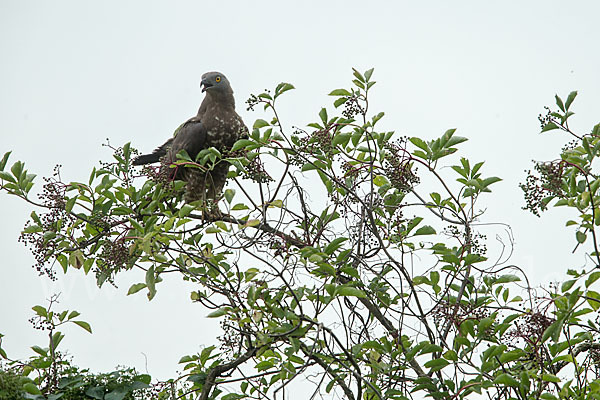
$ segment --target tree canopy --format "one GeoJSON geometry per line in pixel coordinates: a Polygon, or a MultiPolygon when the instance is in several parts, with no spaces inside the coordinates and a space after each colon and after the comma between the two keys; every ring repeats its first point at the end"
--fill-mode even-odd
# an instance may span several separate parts
{"type": "Polygon", "coordinates": [[[99,286],[110,284],[118,274],[136,274],[140,279],[127,293],[153,299],[165,274],[174,273],[195,285],[189,299],[222,323],[218,343],[206,343],[201,353],[181,356],[184,374],[169,381],[151,384],[148,376],[129,371],[119,371],[108,385],[88,377],[60,356],[61,324],[74,323],[92,332],[76,311],[54,311],[52,305],[33,307],[37,320],[50,330],[48,347],[35,346],[32,360],[7,360],[3,368],[19,378],[17,385],[31,398],[59,398],[80,383],[91,398],[263,399],[297,398],[289,392],[301,384],[308,397],[358,399],[464,399],[485,397],[492,399],[600,399],[598,324],[600,261],[595,227],[600,225],[600,178],[591,164],[600,153],[600,123],[583,135],[568,128],[576,92],[555,99],[556,106],[540,118],[542,132],[563,131],[572,140],[553,161],[536,163],[522,185],[527,209],[538,215],[552,205],[571,207],[579,251],[587,252],[594,268],[566,271],[568,278],[558,287],[532,288],[525,273],[506,256],[489,259],[486,238],[479,226],[484,213],[479,203],[500,179],[485,168],[484,162],[456,154],[465,139],[451,128],[432,141],[379,129],[384,114],[370,109],[373,69],[353,72],[352,86],[331,91],[333,106],[320,109],[317,121],[295,129],[278,112],[277,104],[294,86],[285,82],[246,101],[250,110],[260,106],[270,117],[255,120],[248,138],[237,141],[230,152],[223,153],[214,148],[202,150],[195,159],[183,156],[178,162],[181,168],[212,169],[220,159],[230,162],[229,184],[218,204],[220,212],[207,212],[205,204],[184,202],[184,182],[165,180],[153,167],[135,168],[131,162],[138,152],[129,143],[114,149],[113,159],[92,170],[88,182],[64,182],[59,171],[45,180],[37,198],[31,194],[35,178],[19,160],[9,167],[9,152],[0,163],[2,190],[31,204],[35,209],[20,238],[32,250],[40,273],[57,280],[57,270],[94,276],[99,286]]]}

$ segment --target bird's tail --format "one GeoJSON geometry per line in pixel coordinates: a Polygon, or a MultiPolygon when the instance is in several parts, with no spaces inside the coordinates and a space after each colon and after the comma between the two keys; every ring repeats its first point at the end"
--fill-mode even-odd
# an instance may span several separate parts
{"type": "Polygon", "coordinates": [[[150,153],[152,154],[148,154],[142,155],[133,160],[132,164],[135,165],[144,165],[159,162],[162,155],[158,153],[150,153]]]}

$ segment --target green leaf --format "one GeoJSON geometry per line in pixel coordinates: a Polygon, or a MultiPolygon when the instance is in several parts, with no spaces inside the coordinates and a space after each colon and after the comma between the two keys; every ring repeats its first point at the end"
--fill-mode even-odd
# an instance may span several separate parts
{"type": "Polygon", "coordinates": [[[425,367],[430,368],[434,371],[441,369],[449,364],[449,363],[450,362],[445,359],[441,358],[437,358],[429,361],[424,364],[425,367]]]}
{"type": "Polygon", "coordinates": [[[296,89],[295,88],[292,84],[283,82],[276,87],[274,97],[276,98],[285,92],[292,89],[296,89]]]}
{"type": "Polygon", "coordinates": [[[3,171],[7,163],[9,157],[12,152],[13,151],[8,151],[10,152],[5,153],[1,161],[0,162],[0,171],[3,171]]]}
{"type": "MultiPolygon", "coordinates": [[[[262,119],[258,119],[254,122],[253,127],[253,129],[259,129],[263,127],[270,126],[270,124],[266,121],[262,119]]],[[[236,143],[237,145],[237,142],[236,143]]]]}
{"type": "Polygon", "coordinates": [[[42,393],[35,384],[31,382],[28,382],[23,385],[23,390],[30,394],[35,395],[41,395],[42,393]]]}
{"type": "Polygon", "coordinates": [[[411,143],[412,143],[416,146],[429,153],[430,150],[428,144],[424,141],[421,139],[417,137],[413,137],[409,139],[411,143]]]}
{"type": "Polygon", "coordinates": [[[561,381],[560,378],[554,375],[550,374],[542,374],[542,380],[547,382],[551,382],[558,383],[561,381]]]}
{"type": "Polygon", "coordinates": [[[558,127],[555,123],[551,122],[547,122],[549,123],[545,124],[541,131],[541,133],[556,129],[558,129],[558,127]]]}
{"type": "Polygon", "coordinates": [[[71,321],[74,323],[84,329],[90,333],[92,333],[92,329],[89,323],[88,323],[84,321],[71,321]]]}
{"type": "Polygon", "coordinates": [[[329,96],[351,96],[351,93],[345,89],[336,89],[329,93],[329,96]]]}
{"type": "Polygon", "coordinates": [[[348,143],[351,137],[351,133],[347,132],[343,132],[339,133],[334,137],[332,141],[332,145],[335,146],[339,145],[346,146],[348,143]]]}
{"type": "Polygon", "coordinates": [[[135,284],[132,284],[127,293],[127,295],[130,295],[136,293],[142,289],[146,288],[148,286],[144,283],[139,283],[135,284]]]}
{"type": "Polygon", "coordinates": [[[237,141],[236,141],[232,147],[231,151],[235,151],[248,146],[249,145],[254,144],[256,143],[251,140],[247,139],[241,139],[237,141]]]}
{"type": "Polygon", "coordinates": [[[364,78],[360,73],[359,71],[354,68],[352,68],[353,70],[353,74],[357,79],[360,82],[365,83],[365,79],[364,78]]]}
{"type": "Polygon", "coordinates": [[[361,290],[357,288],[349,286],[340,286],[336,288],[335,293],[339,296],[346,296],[364,298],[366,297],[366,294],[361,290]]]}
{"type": "Polygon", "coordinates": [[[521,278],[516,275],[508,274],[504,275],[502,275],[495,280],[494,283],[495,284],[507,283],[512,282],[517,282],[521,280],[521,278]]]}
{"type": "Polygon", "coordinates": [[[514,387],[518,387],[519,386],[519,382],[511,376],[505,373],[502,373],[494,379],[493,383],[508,386],[514,387]]]}
{"type": "Polygon", "coordinates": [[[32,310],[36,312],[36,314],[43,317],[47,317],[47,310],[43,307],[39,305],[37,305],[32,307],[32,310]]]}
{"type": "Polygon", "coordinates": [[[260,220],[256,219],[251,219],[247,220],[244,226],[247,227],[252,227],[260,225],[260,220]]]}
{"type": "Polygon", "coordinates": [[[224,198],[226,199],[227,203],[231,204],[233,198],[235,194],[235,190],[229,188],[224,191],[224,198]]]}
{"type": "Polygon", "coordinates": [[[48,354],[49,353],[45,350],[38,346],[32,346],[31,349],[35,351],[38,354],[44,357],[46,357],[48,354]]]}
{"type": "Polygon", "coordinates": [[[560,110],[564,112],[566,111],[562,99],[557,95],[555,95],[555,97],[556,103],[560,110]]]}
{"type": "Polygon", "coordinates": [[[600,294],[597,292],[589,290],[586,294],[588,304],[592,307],[593,310],[597,311],[600,307],[600,294]]]}
{"type": "Polygon", "coordinates": [[[271,208],[282,208],[283,206],[283,201],[279,199],[276,199],[269,203],[268,207],[271,208]]]}
{"type": "Polygon", "coordinates": [[[382,175],[378,175],[373,179],[373,183],[377,186],[380,187],[385,185],[389,183],[386,177],[382,175]]]}
{"type": "Polygon", "coordinates": [[[578,243],[584,243],[587,237],[587,236],[584,232],[578,231],[576,233],[576,239],[578,243]]]}
{"type": "Polygon", "coordinates": [[[577,280],[568,280],[564,282],[563,282],[561,286],[561,292],[563,293],[569,290],[575,284],[577,280]]]}
{"type": "Polygon", "coordinates": [[[91,386],[86,389],[85,394],[90,397],[100,400],[104,399],[104,394],[105,390],[104,386],[91,386]]]}
{"type": "Polygon", "coordinates": [[[322,108],[319,113],[319,117],[320,117],[324,125],[326,125],[328,121],[328,116],[326,108],[322,108]]]}
{"type": "Polygon", "coordinates": [[[223,316],[227,313],[229,307],[222,307],[212,312],[207,315],[207,318],[217,318],[223,316]]]}
{"type": "Polygon", "coordinates": [[[368,82],[370,79],[374,71],[374,68],[368,69],[370,70],[365,71],[364,76],[366,81],[368,82]]]}
{"type": "Polygon", "coordinates": [[[436,234],[436,232],[434,228],[430,226],[426,225],[421,227],[414,233],[414,236],[425,235],[429,235],[436,234]]]}
{"type": "Polygon", "coordinates": [[[331,255],[341,246],[343,242],[347,241],[348,239],[344,237],[339,237],[330,242],[325,248],[324,251],[327,255],[331,255]]]}
{"type": "Polygon", "coordinates": [[[0,179],[13,183],[16,183],[16,181],[10,173],[4,171],[0,171],[0,179]]]}
{"type": "Polygon", "coordinates": [[[348,98],[346,97],[340,97],[334,101],[334,107],[337,108],[341,105],[347,102],[348,100],[348,98]]]}
{"type": "Polygon", "coordinates": [[[568,96],[566,101],[565,104],[565,109],[568,110],[573,101],[577,95],[577,91],[572,91],[568,96]]]}

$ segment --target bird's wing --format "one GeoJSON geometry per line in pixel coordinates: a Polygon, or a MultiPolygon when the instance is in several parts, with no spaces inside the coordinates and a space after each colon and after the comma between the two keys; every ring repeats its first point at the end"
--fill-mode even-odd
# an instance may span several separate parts
{"type": "Polygon", "coordinates": [[[184,149],[193,160],[204,147],[206,142],[207,134],[206,130],[202,123],[198,117],[194,117],[189,120],[180,127],[177,132],[175,137],[172,139],[172,143],[168,152],[168,161],[173,162],[177,160],[176,154],[184,149]]]}
{"type": "Polygon", "coordinates": [[[174,137],[168,140],[162,145],[155,149],[152,153],[139,156],[133,161],[133,165],[144,165],[159,162],[162,157],[168,155],[167,161],[172,162],[176,161],[176,154],[182,150],[186,150],[190,157],[194,158],[203,147],[206,140],[206,132],[198,118],[194,117],[182,124],[175,132],[174,137]]]}

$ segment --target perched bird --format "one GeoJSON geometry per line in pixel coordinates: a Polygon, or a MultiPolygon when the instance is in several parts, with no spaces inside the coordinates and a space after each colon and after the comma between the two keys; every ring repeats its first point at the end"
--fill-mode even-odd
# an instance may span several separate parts
{"type": "Polygon", "coordinates": [[[186,201],[205,200],[217,201],[226,182],[226,177],[230,164],[226,161],[220,161],[211,169],[188,168],[180,166],[176,168],[168,168],[171,164],[177,161],[177,153],[184,149],[193,161],[201,150],[214,147],[223,153],[230,149],[237,140],[247,136],[248,130],[240,116],[235,112],[235,102],[232,89],[228,80],[221,72],[208,72],[202,75],[201,86],[205,96],[195,117],[189,119],[178,128],[174,137],[168,140],[150,154],[141,155],[133,161],[133,165],[142,165],[154,163],[161,161],[169,177],[187,181],[186,190],[186,201]]]}

